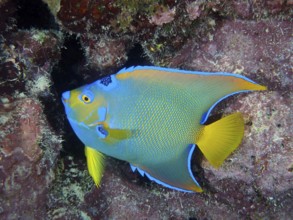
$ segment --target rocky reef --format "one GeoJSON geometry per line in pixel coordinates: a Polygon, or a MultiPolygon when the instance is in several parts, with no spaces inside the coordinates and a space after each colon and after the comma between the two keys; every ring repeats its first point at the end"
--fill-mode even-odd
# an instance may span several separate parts
{"type": "Polygon", "coordinates": [[[173,0],[152,1],[114,0],[93,1],[89,0],[0,0],[0,144],[0,219],[293,219],[293,148],[292,144],[293,128],[292,108],[293,74],[292,63],[293,40],[292,31],[293,0],[230,1],[218,0],[177,1],[173,0]],[[205,191],[197,194],[183,193],[164,188],[133,172],[125,162],[109,158],[100,189],[96,188],[87,171],[83,147],[67,123],[60,99],[61,93],[97,79],[105,75],[114,73],[122,67],[132,65],[154,65],[192,70],[234,72],[248,77],[268,87],[268,91],[234,96],[224,101],[214,109],[211,120],[236,111],[242,112],[246,122],[244,139],[238,150],[232,154],[220,169],[214,169],[203,159],[199,167],[193,164],[193,168],[199,175],[205,191]]]}

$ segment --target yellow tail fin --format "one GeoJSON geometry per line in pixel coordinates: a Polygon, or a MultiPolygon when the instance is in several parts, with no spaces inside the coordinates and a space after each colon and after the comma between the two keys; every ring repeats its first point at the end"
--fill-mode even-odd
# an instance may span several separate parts
{"type": "Polygon", "coordinates": [[[99,187],[101,179],[103,174],[104,168],[104,155],[98,151],[90,147],[86,146],[85,147],[85,153],[87,160],[87,165],[89,173],[92,177],[94,181],[96,186],[99,187]]]}
{"type": "Polygon", "coordinates": [[[238,147],[241,142],[244,132],[244,121],[241,113],[234,113],[215,122],[211,124],[204,127],[196,142],[196,143],[203,154],[210,163],[214,167],[218,168],[231,153],[238,147]]]}

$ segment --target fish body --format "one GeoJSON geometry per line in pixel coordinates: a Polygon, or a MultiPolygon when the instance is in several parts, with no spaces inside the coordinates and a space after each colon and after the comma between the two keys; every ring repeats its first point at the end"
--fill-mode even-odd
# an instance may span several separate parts
{"type": "Polygon", "coordinates": [[[194,150],[197,146],[211,164],[218,167],[230,153],[236,149],[240,143],[243,135],[244,125],[241,115],[236,113],[208,126],[204,125],[213,107],[224,98],[237,93],[255,90],[262,90],[266,89],[245,77],[239,75],[226,73],[208,73],[165,68],[144,66],[124,69],[117,73],[106,77],[72,91],[63,93],[62,97],[68,119],[73,129],[81,141],[85,144],[88,167],[90,173],[98,186],[102,175],[104,155],[111,156],[129,162],[133,170],[137,170],[143,175],[167,187],[182,191],[193,192],[201,192],[202,190],[192,173],[190,166],[191,157],[194,150]]]}

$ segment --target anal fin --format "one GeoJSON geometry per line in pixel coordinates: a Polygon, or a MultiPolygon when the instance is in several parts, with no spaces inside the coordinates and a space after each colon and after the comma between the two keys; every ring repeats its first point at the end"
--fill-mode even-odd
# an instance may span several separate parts
{"type": "Polygon", "coordinates": [[[212,166],[218,168],[224,161],[240,144],[243,137],[244,131],[244,121],[241,113],[234,113],[219,120],[209,125],[206,125],[201,132],[196,141],[196,143],[201,151],[212,166]]]}
{"type": "Polygon", "coordinates": [[[99,187],[101,179],[103,174],[104,168],[104,155],[98,151],[93,148],[86,146],[85,147],[85,153],[87,161],[87,165],[89,173],[93,179],[95,183],[96,186],[99,187]]]}
{"type": "Polygon", "coordinates": [[[185,148],[180,157],[175,157],[169,160],[170,161],[166,161],[159,163],[152,163],[146,166],[142,165],[136,165],[130,164],[132,171],[138,171],[141,176],[146,176],[150,180],[155,182],[168,188],[184,192],[203,192],[203,191],[199,184],[193,175],[191,168],[191,158],[193,153],[196,146],[195,144],[191,144],[185,148]]]}

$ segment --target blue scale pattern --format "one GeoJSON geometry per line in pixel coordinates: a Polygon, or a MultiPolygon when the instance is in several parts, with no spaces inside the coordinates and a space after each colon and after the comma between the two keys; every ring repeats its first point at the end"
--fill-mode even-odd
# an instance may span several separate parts
{"type": "Polygon", "coordinates": [[[107,86],[112,83],[112,81],[111,76],[107,76],[105,77],[98,81],[102,84],[102,85],[107,86]]]}

